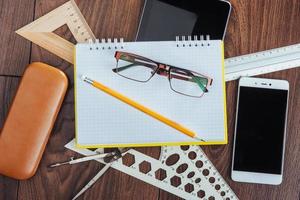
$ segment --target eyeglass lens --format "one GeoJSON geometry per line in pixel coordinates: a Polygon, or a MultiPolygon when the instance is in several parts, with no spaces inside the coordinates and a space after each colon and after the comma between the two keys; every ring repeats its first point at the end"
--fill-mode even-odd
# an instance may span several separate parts
{"type": "Polygon", "coordinates": [[[146,82],[147,81],[152,77],[155,72],[157,68],[157,64],[140,58],[128,55],[121,55],[117,63],[116,72],[120,75],[127,78],[138,81],[142,82],[146,82]]]}

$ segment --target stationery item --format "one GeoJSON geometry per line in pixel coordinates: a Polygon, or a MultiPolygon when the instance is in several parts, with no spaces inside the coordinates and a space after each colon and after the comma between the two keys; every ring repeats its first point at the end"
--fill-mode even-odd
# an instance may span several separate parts
{"type": "Polygon", "coordinates": [[[124,156],[124,155],[128,150],[128,148],[124,148],[122,149],[118,149],[117,153],[107,161],[103,161],[105,162],[105,166],[89,181],[87,185],[84,186],[76,196],[71,199],[74,200],[78,198],[80,196],[92,186],[96,181],[100,179],[105,172],[110,168],[113,163],[124,156]]]}
{"type": "MultiPolygon", "coordinates": [[[[111,163],[111,167],[147,183],[185,199],[216,199],[214,200],[225,199],[236,200],[238,198],[207,157],[199,146],[171,146],[165,147],[164,145],[161,149],[161,153],[159,159],[153,158],[138,151],[133,149],[129,149],[122,158],[111,163]],[[148,171],[141,170],[140,165],[147,165],[148,171]]],[[[86,156],[95,154],[93,150],[78,148],[77,149],[75,140],[71,140],[65,147],[76,152],[86,156]]],[[[97,160],[97,162],[105,163],[101,160],[97,160]]]]}
{"type": "Polygon", "coordinates": [[[107,42],[81,43],[76,45],[75,85],[76,127],[76,135],[78,146],[83,147],[150,146],[188,144],[227,144],[225,89],[223,66],[223,42],[218,40],[193,40],[189,36],[187,41],[183,36],[183,41],[174,41],[152,42],[120,42],[108,40],[107,42]],[[83,75],[93,78],[102,84],[101,89],[107,88],[106,92],[113,90],[122,95],[120,99],[126,102],[138,102],[138,106],[131,107],[105,93],[96,91],[79,78],[83,75]],[[146,80],[131,81],[135,78],[130,75],[146,77],[149,81],[145,84],[140,84],[146,80]],[[199,141],[185,136],[180,131],[194,137],[197,133],[197,137],[205,141],[199,141]],[[146,115],[135,108],[139,108],[151,115],[146,115]],[[155,116],[162,121],[156,120],[149,116],[155,116]],[[196,96],[202,98],[192,98],[188,96],[196,96]],[[212,79],[207,77],[215,79],[211,85],[212,79]],[[164,125],[161,121],[169,125],[164,125]],[[129,60],[131,64],[127,65],[129,60]]]}
{"type": "Polygon", "coordinates": [[[78,194],[77,194],[71,199],[73,200],[77,199],[80,196],[85,193],[88,189],[92,187],[92,186],[97,180],[101,178],[104,173],[111,167],[112,163],[108,163],[110,164],[106,164],[92,179],[88,182],[88,184],[83,187],[78,194]]]}
{"type": "Polygon", "coordinates": [[[95,39],[95,37],[85,20],[75,2],[72,0],[67,2],[43,16],[16,31],[20,35],[47,50],[53,53],[63,59],[73,64],[73,54],[74,44],[68,41],[54,33],[53,32],[60,27],[64,25],[67,25],[77,42],[84,42],[90,39],[95,39]]]}
{"type": "Polygon", "coordinates": [[[103,158],[108,157],[114,156],[115,154],[115,152],[111,152],[111,153],[98,154],[90,156],[86,156],[86,157],[75,159],[72,157],[71,157],[70,161],[62,162],[53,164],[48,167],[52,168],[57,167],[64,165],[71,165],[84,162],[94,160],[103,158]]]}
{"type": "MultiPolygon", "coordinates": [[[[71,43],[66,41],[51,31],[53,31],[66,23],[63,21],[67,19],[67,24],[70,30],[77,42],[83,42],[89,39],[96,39],[78,8],[75,2],[71,0],[40,18],[20,29],[16,32],[32,42],[40,46],[57,55],[68,62],[73,63],[74,59],[73,57],[74,45],[71,43]],[[30,37],[27,35],[34,35],[34,37],[30,37]],[[63,46],[63,51],[56,49],[62,49],[63,46]],[[69,16],[65,14],[69,12],[69,16]],[[30,28],[34,26],[34,30],[30,28]]],[[[300,44],[292,45],[245,55],[225,59],[225,80],[229,81],[238,79],[242,76],[253,76],[294,68],[300,66],[300,44]]]]}
{"type": "Polygon", "coordinates": [[[119,93],[109,88],[98,82],[92,80],[86,77],[82,76],[82,80],[92,85],[96,88],[101,90],[102,91],[123,102],[152,117],[162,122],[183,133],[192,138],[194,138],[198,140],[203,141],[203,140],[197,137],[196,133],[195,133],[190,130],[171,120],[163,116],[144,106],[138,103],[119,93]]]}
{"type": "Polygon", "coordinates": [[[67,78],[63,72],[58,69],[42,63],[35,62],[28,66],[24,74],[14,99],[12,103],[7,117],[0,135],[0,173],[7,176],[17,179],[27,179],[34,175],[37,169],[49,137],[56,118],[62,103],[64,96],[66,92],[68,83],[67,78]]]}
{"type": "Polygon", "coordinates": [[[226,81],[236,80],[243,76],[254,76],[274,72],[294,68],[300,66],[300,43],[298,44],[292,45],[273,49],[259,52],[226,59],[225,61],[226,71],[226,81]]]}
{"type": "Polygon", "coordinates": [[[71,199],[76,199],[92,186],[111,166],[111,164],[122,157],[129,149],[127,148],[122,148],[114,150],[112,152],[108,153],[103,153],[102,149],[100,150],[96,150],[94,151],[94,155],[88,155],[84,157],[77,159],[73,159],[73,156],[70,161],[63,162],[50,165],[49,167],[52,168],[64,165],[70,164],[70,165],[84,162],[94,160],[101,160],[105,165],[96,175],[96,176],[91,179],[86,186],[84,186],[78,194],[74,197],[71,199]]]}

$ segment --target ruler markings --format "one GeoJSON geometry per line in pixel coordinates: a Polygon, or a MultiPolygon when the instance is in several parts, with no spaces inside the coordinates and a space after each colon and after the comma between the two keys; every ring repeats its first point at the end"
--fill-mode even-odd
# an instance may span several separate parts
{"type": "Polygon", "coordinates": [[[264,68],[270,66],[272,64],[272,65],[283,64],[287,64],[294,61],[299,61],[296,63],[300,65],[300,58],[295,58],[297,59],[290,59],[289,61],[285,61],[273,62],[274,63],[268,64],[270,63],[262,65],[256,67],[252,67],[241,69],[240,69],[241,67],[238,68],[239,67],[235,67],[238,69],[237,70],[233,70],[227,68],[229,67],[226,67],[227,71],[226,69],[226,74],[228,74],[238,72],[242,72],[246,70],[250,70],[255,69],[264,68]]]}
{"type": "MultiPolygon", "coordinates": [[[[278,56],[262,58],[251,61],[244,62],[240,64],[237,62],[234,64],[229,64],[232,62],[228,62],[227,58],[225,61],[226,62],[228,67],[226,68],[234,68],[232,67],[238,66],[244,64],[242,65],[250,64],[254,62],[269,61],[269,62],[275,60],[283,60],[282,58],[288,57],[292,57],[292,58],[296,57],[295,55],[299,54],[297,59],[300,59],[300,52],[298,53],[294,53],[286,55],[278,55],[278,56]]],[[[291,60],[286,58],[285,60],[291,60]]]]}
{"type": "Polygon", "coordinates": [[[295,44],[297,45],[293,45],[264,51],[235,57],[231,58],[225,59],[225,77],[226,81],[229,81],[238,79],[242,76],[252,76],[264,74],[283,70],[298,67],[300,66],[300,44],[295,44]]]}

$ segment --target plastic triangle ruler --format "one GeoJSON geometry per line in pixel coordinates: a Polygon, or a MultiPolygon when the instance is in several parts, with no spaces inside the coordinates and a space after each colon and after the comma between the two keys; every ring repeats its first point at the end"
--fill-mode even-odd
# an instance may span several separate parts
{"type": "Polygon", "coordinates": [[[70,30],[77,42],[85,42],[89,39],[95,39],[95,37],[76,4],[73,0],[71,0],[41,17],[31,23],[16,31],[20,35],[31,41],[36,44],[55,54],[65,60],[73,64],[73,54],[74,44],[52,32],[60,27],[66,24],[70,30]]]}
{"type": "MultiPolygon", "coordinates": [[[[172,147],[162,147],[160,157],[159,159],[153,158],[138,151],[131,149],[121,158],[111,164],[111,167],[159,188],[185,199],[198,199],[233,200],[237,200],[238,198],[207,157],[199,146],[176,146],[172,147]]],[[[75,140],[73,140],[64,147],[86,156],[93,155],[99,150],[80,149],[75,147],[75,140]]],[[[96,160],[99,162],[106,164],[103,160],[96,160]]]]}

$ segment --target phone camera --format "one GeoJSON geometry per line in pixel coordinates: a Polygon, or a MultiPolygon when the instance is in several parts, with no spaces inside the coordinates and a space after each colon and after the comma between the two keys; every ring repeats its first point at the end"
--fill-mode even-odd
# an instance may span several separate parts
{"type": "Polygon", "coordinates": [[[271,84],[270,82],[269,86],[273,85],[271,84]]]}

